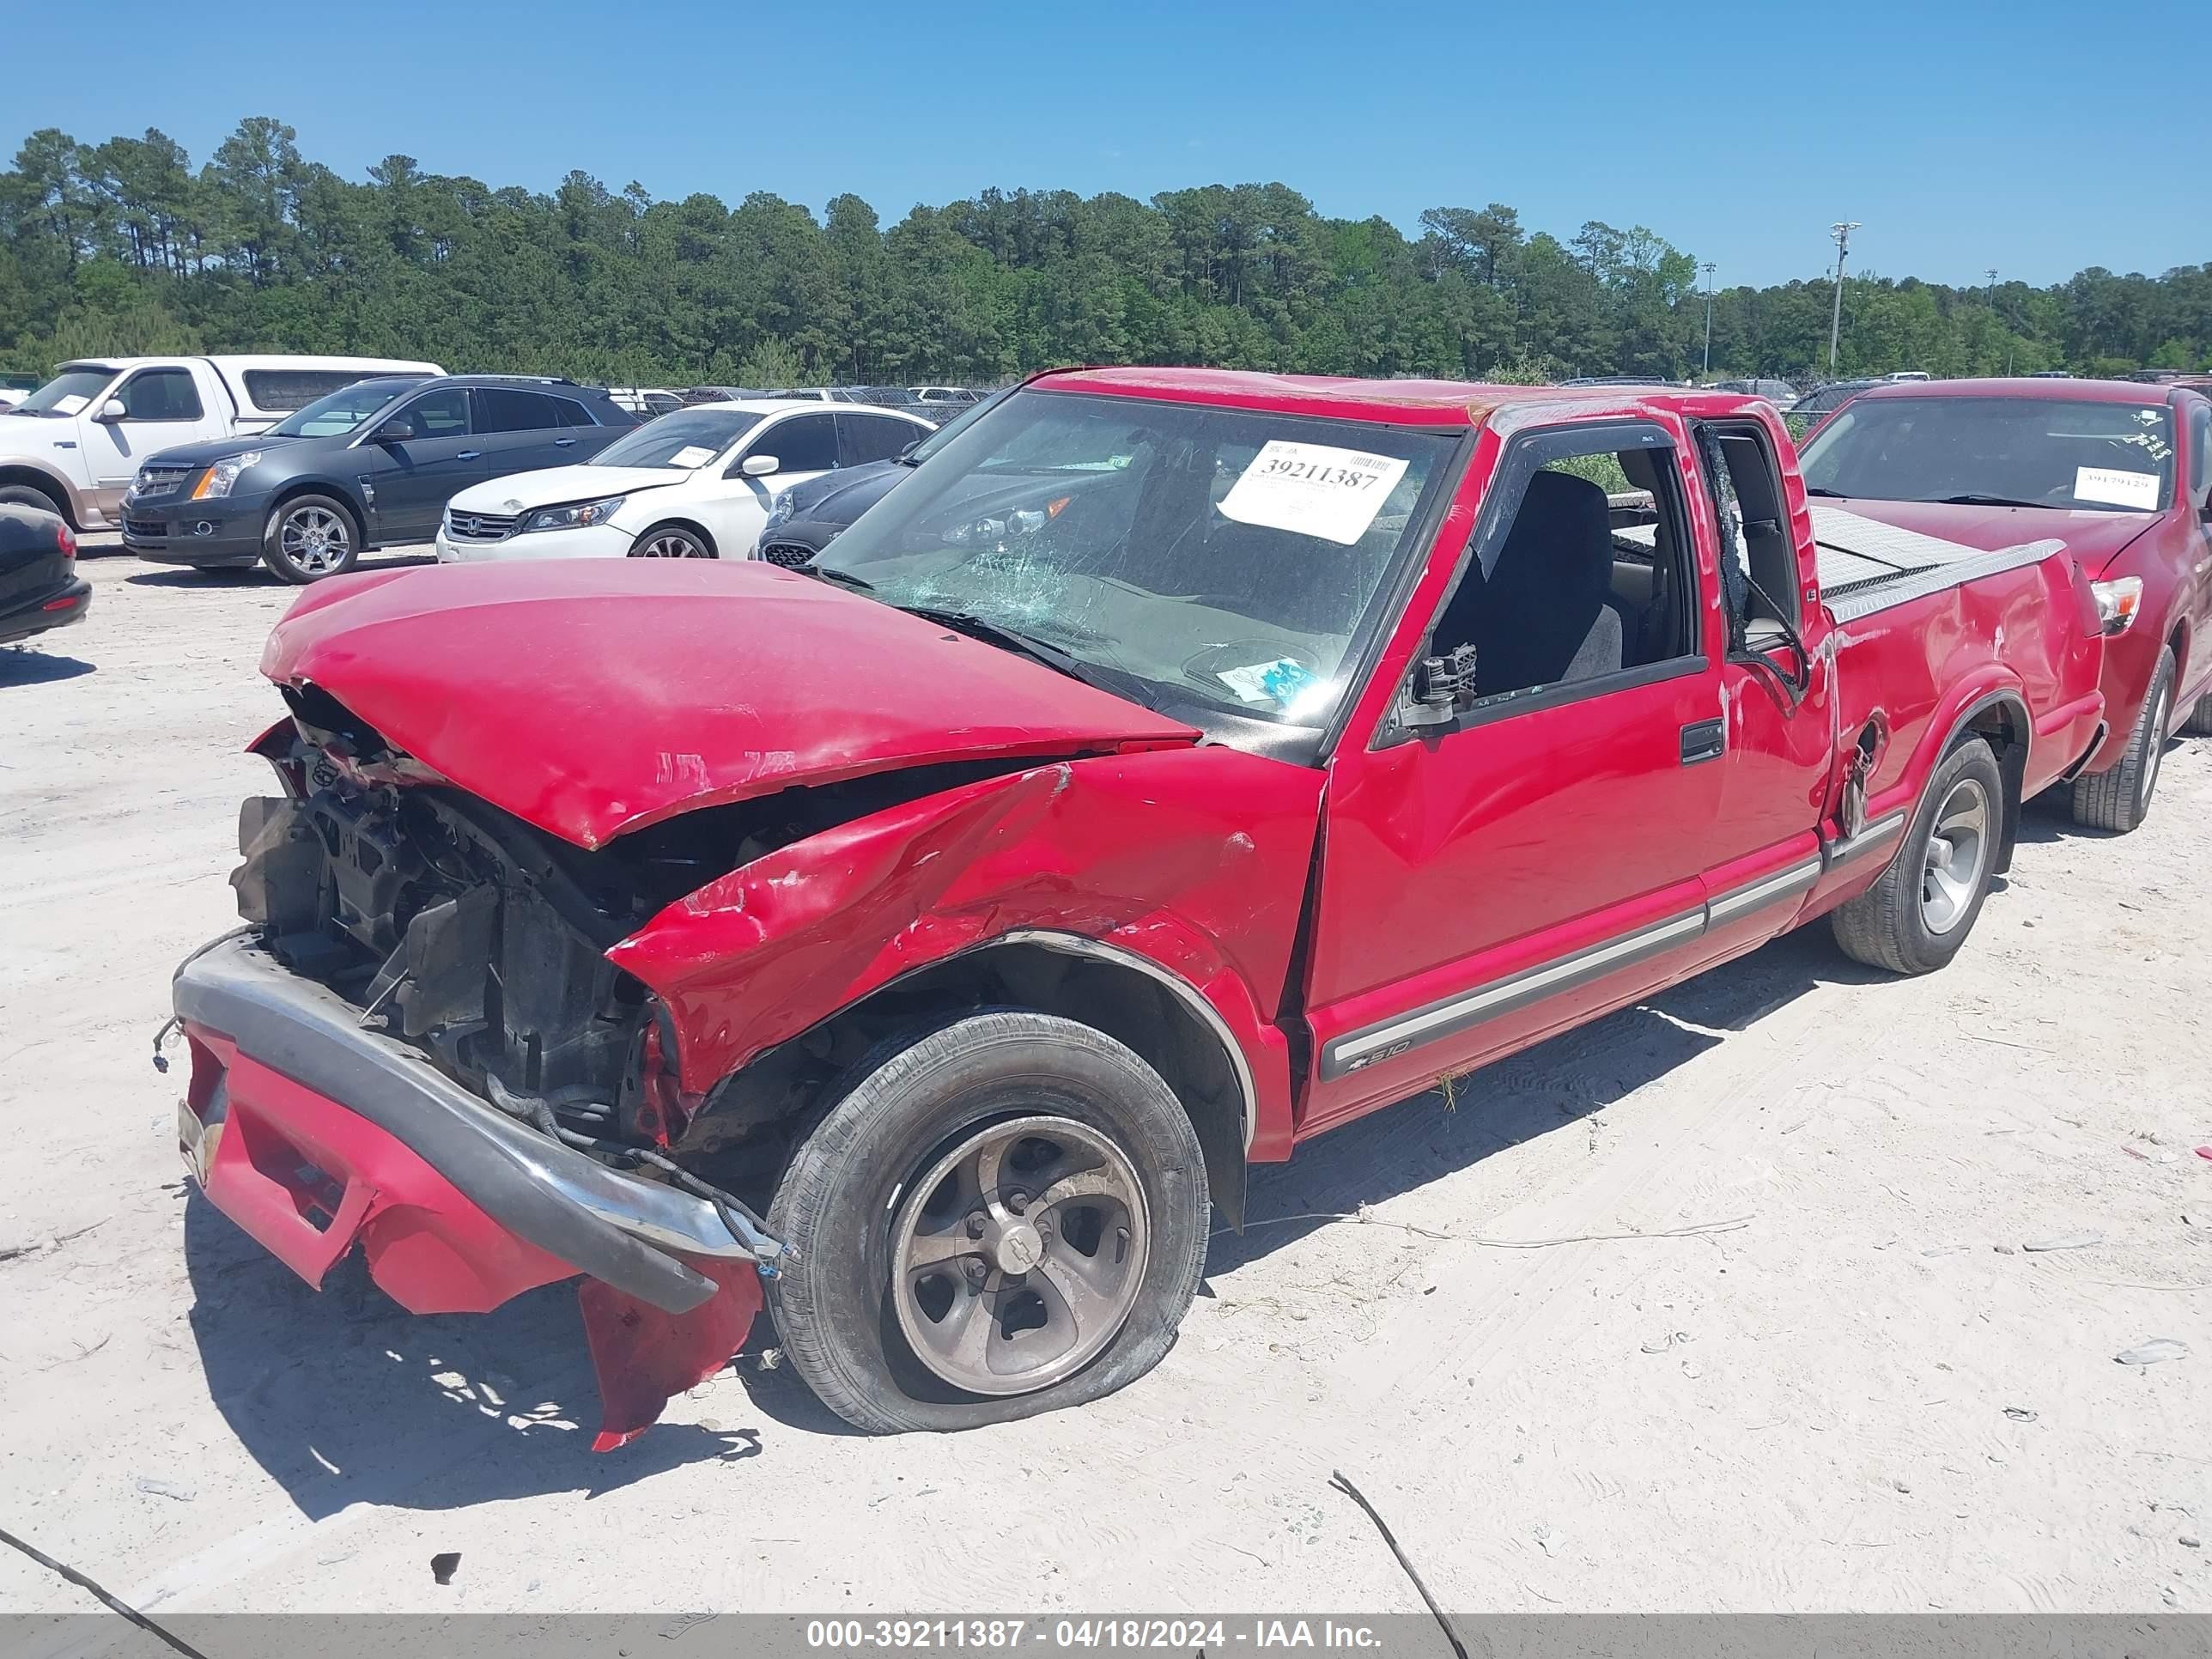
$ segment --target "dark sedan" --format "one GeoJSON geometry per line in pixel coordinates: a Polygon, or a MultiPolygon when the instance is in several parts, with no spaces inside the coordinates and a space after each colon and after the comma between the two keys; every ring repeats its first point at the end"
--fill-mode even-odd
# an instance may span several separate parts
{"type": "Polygon", "coordinates": [[[76,541],[67,522],[54,514],[19,505],[0,504],[0,644],[12,643],[82,619],[89,606],[90,585],[75,572],[76,541]]]}
{"type": "MultiPolygon", "coordinates": [[[[945,423],[895,459],[839,469],[776,494],[758,544],[758,557],[792,568],[808,564],[838,535],[921,463],[943,447],[1007,393],[1002,391],[962,409],[945,423]]],[[[916,404],[915,413],[927,413],[916,404]]]]}

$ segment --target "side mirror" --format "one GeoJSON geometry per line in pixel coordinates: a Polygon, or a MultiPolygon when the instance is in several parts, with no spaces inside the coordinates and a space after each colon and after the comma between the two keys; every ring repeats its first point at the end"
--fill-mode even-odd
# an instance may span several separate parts
{"type": "Polygon", "coordinates": [[[744,458],[740,465],[741,476],[750,477],[761,477],[776,473],[781,466],[780,458],[771,454],[752,454],[744,458]]]}
{"type": "Polygon", "coordinates": [[[404,443],[414,441],[417,435],[410,424],[404,420],[392,420],[386,422],[377,428],[371,437],[371,441],[380,444],[404,443]]]}
{"type": "Polygon", "coordinates": [[[103,403],[93,417],[97,422],[103,423],[118,423],[128,418],[128,410],[124,402],[118,398],[109,398],[103,403]]]}
{"type": "Polygon", "coordinates": [[[1425,658],[1414,669],[1410,698],[1401,702],[1396,714],[1399,725],[1411,729],[1447,725],[1474,699],[1476,649],[1473,644],[1462,644],[1445,655],[1425,658]]]}

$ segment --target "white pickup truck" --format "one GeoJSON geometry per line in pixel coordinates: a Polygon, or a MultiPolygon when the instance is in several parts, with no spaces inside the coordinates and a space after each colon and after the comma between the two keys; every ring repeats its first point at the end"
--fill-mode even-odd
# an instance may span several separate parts
{"type": "Polygon", "coordinates": [[[257,434],[311,401],[365,378],[399,374],[441,374],[435,363],[340,356],[228,356],[186,357],[120,357],[80,360],[63,364],[52,378],[12,408],[0,410],[0,503],[14,502],[59,513],[80,532],[118,527],[118,504],[146,457],[180,444],[257,434]]]}

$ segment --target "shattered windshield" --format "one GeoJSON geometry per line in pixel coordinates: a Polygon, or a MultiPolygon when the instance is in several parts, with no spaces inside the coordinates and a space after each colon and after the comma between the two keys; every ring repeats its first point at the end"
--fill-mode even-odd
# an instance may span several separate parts
{"type": "Polygon", "coordinates": [[[1805,447],[1802,476],[1812,493],[1881,500],[2019,506],[2096,511],[2155,512],[2166,505],[2171,491],[2172,437],[2169,413],[2163,405],[2047,398],[1881,397],[1861,399],[1847,406],[1805,447]]]}
{"type": "Polygon", "coordinates": [[[964,617],[1036,641],[1161,701],[1199,702],[1304,726],[1323,725],[1342,696],[1352,644],[1417,536],[1427,490],[1440,483],[1458,435],[1166,401],[1027,389],[981,416],[836,541],[820,570],[902,608],[964,617]]]}

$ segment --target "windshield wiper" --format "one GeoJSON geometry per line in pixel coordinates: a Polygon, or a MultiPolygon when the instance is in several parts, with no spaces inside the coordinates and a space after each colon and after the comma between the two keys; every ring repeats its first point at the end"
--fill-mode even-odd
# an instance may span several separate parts
{"type": "Polygon", "coordinates": [[[873,592],[875,585],[867,580],[847,570],[822,565],[812,560],[792,568],[801,573],[862,592],[873,592]]]}
{"type": "Polygon", "coordinates": [[[1068,677],[1147,707],[1153,702],[1138,676],[1079,659],[1052,642],[968,611],[908,605],[896,606],[912,615],[1028,657],[1068,677]]]}
{"type": "Polygon", "coordinates": [[[1984,505],[2033,508],[2049,507],[2051,503],[2030,501],[1996,495],[1975,493],[1960,493],[1940,498],[1931,498],[1931,504],[1984,505]]]}

